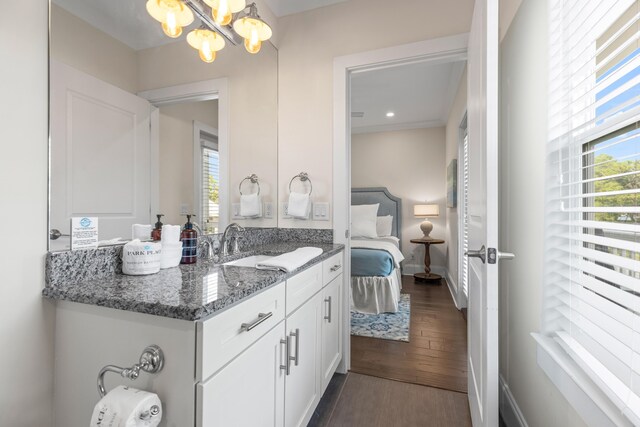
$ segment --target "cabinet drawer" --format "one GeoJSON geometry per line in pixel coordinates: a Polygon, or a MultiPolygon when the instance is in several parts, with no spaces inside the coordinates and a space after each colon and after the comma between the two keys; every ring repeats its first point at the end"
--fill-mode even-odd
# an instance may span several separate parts
{"type": "Polygon", "coordinates": [[[340,253],[336,254],[329,258],[323,261],[323,286],[328,284],[330,282],[336,277],[342,273],[343,269],[343,252],[341,251],[340,253]]]}
{"type": "Polygon", "coordinates": [[[242,302],[236,306],[206,321],[197,323],[197,348],[196,381],[202,381],[208,378],[267,332],[284,318],[285,312],[285,283],[283,282],[269,289],[242,302]],[[268,317],[261,321],[260,314],[266,314],[268,317]]]}
{"type": "Polygon", "coordinates": [[[322,289],[322,264],[318,264],[288,279],[286,283],[286,314],[288,315],[294,311],[306,301],[319,291],[322,289]]]}

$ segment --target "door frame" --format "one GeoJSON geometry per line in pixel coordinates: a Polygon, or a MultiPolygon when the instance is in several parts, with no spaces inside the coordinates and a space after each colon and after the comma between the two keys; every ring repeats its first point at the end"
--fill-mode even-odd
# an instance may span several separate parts
{"type": "Polygon", "coordinates": [[[427,61],[437,64],[467,59],[468,32],[456,35],[406,44],[349,55],[336,57],[333,66],[333,210],[334,242],[345,245],[343,300],[343,356],[337,372],[346,373],[350,368],[350,300],[350,244],[349,238],[351,171],[351,156],[350,77],[352,73],[368,71],[427,61]]]}
{"type": "MultiPolygon", "coordinates": [[[[202,133],[209,134],[218,138],[218,129],[201,122],[194,120],[193,123],[193,155],[194,189],[200,190],[194,195],[194,206],[193,211],[198,214],[203,211],[202,186],[203,182],[202,175],[203,175],[201,166],[202,164],[202,148],[201,143],[202,133]]],[[[221,158],[220,151],[220,144],[218,139],[218,152],[219,158],[221,158]]],[[[200,221],[201,226],[204,224],[202,218],[200,221]]],[[[223,166],[221,161],[219,166],[223,166]]],[[[220,203],[219,205],[219,213],[220,211],[220,203]]],[[[202,230],[205,230],[203,226],[202,230]]]]}
{"type": "MultiPolygon", "coordinates": [[[[151,212],[158,212],[160,195],[159,180],[160,175],[159,166],[159,107],[165,105],[212,100],[218,99],[218,126],[217,131],[220,161],[220,175],[222,184],[219,189],[220,209],[220,227],[224,228],[229,222],[229,146],[230,142],[229,129],[229,83],[228,78],[221,78],[154,89],[140,92],[136,95],[146,99],[155,107],[151,113],[151,159],[152,163],[151,172],[151,212]]],[[[195,199],[193,209],[197,208],[195,199]]]]}

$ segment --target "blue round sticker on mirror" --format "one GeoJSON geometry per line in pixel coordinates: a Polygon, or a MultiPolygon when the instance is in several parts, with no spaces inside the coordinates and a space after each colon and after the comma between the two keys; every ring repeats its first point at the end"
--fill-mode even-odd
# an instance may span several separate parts
{"type": "Polygon", "coordinates": [[[83,227],[89,227],[91,225],[91,221],[90,219],[85,217],[80,220],[80,225],[83,227]]]}

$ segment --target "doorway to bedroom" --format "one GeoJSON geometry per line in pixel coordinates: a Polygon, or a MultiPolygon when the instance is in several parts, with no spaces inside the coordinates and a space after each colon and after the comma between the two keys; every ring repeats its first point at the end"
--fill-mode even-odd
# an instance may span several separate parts
{"type": "Polygon", "coordinates": [[[467,393],[467,325],[461,310],[465,300],[458,295],[458,212],[456,188],[458,177],[457,162],[462,134],[461,126],[466,110],[466,61],[457,60],[419,61],[352,73],[350,82],[351,138],[350,172],[351,176],[351,372],[467,393]]]}

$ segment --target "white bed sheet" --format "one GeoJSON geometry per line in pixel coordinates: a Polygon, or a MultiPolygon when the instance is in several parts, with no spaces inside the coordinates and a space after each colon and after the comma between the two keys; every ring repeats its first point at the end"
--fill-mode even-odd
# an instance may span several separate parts
{"type": "Polygon", "coordinates": [[[378,314],[386,312],[397,312],[399,308],[399,303],[401,287],[401,281],[400,270],[396,267],[388,277],[351,277],[351,307],[355,310],[359,312],[371,314],[378,314]]]}
{"type": "Polygon", "coordinates": [[[366,240],[379,241],[388,242],[394,244],[398,249],[399,247],[399,243],[400,239],[394,236],[381,236],[383,237],[370,238],[358,237],[353,240],[366,240]]]}

